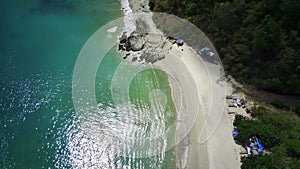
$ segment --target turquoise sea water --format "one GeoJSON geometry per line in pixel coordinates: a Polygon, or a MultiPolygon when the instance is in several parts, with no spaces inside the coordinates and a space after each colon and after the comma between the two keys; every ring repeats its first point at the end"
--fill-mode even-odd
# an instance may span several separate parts
{"type": "MultiPolygon", "coordinates": [[[[120,156],[101,150],[88,151],[92,148],[82,144],[82,140],[76,140],[81,131],[78,118],[73,106],[72,97],[72,74],[77,57],[83,45],[92,34],[103,25],[122,16],[120,4],[118,0],[36,0],[13,0],[11,1],[0,1],[0,18],[1,22],[0,29],[0,116],[0,168],[102,168],[171,168],[175,167],[174,150],[170,150],[162,156],[147,158],[136,158],[132,156],[120,156]],[[110,157],[105,159],[89,158],[95,154],[101,154],[101,157],[110,157]],[[88,158],[82,159],[81,154],[85,154],[88,158]]],[[[105,57],[97,75],[96,84],[97,101],[105,108],[109,106],[115,107],[112,102],[110,91],[111,75],[121,60],[113,48],[105,57]]],[[[141,80],[137,80],[131,90],[131,97],[137,108],[144,103],[139,100],[134,99],[144,97],[136,91],[138,88],[147,89],[147,85],[141,84],[141,80]]],[[[160,79],[165,75],[154,75],[148,72],[140,78],[147,79],[150,84],[160,80],[158,87],[164,88],[166,93],[170,92],[166,87],[166,82],[160,79]]],[[[172,103],[168,103],[169,109],[173,109],[172,103]]],[[[148,103],[147,99],[144,104],[148,103]]]]}

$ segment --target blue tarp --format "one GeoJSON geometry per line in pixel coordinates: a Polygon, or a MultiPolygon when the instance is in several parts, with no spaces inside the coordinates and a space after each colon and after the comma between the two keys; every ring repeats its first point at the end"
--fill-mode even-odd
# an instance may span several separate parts
{"type": "Polygon", "coordinates": [[[262,144],[260,142],[256,141],[253,145],[254,146],[258,146],[260,154],[261,153],[265,152],[264,151],[264,148],[262,144]]]}
{"type": "Polygon", "coordinates": [[[264,148],[260,142],[257,143],[259,144],[257,144],[259,148],[259,152],[262,153],[264,152],[264,148]]]}
{"type": "Polygon", "coordinates": [[[237,130],[233,130],[233,137],[235,138],[239,133],[239,131],[237,130]]]}
{"type": "Polygon", "coordinates": [[[200,52],[204,52],[212,50],[208,47],[205,47],[201,49],[200,52]]]}
{"type": "Polygon", "coordinates": [[[212,53],[210,48],[209,47],[205,47],[201,49],[196,52],[203,58],[203,60],[214,64],[218,64],[212,56],[213,53],[212,53]]]}

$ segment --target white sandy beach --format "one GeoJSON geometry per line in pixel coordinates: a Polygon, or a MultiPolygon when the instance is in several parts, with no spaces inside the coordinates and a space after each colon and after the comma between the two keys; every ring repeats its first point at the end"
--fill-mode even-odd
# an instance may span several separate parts
{"type": "MultiPolygon", "coordinates": [[[[183,140],[176,146],[177,160],[177,168],[189,168],[193,169],[197,168],[226,169],[233,169],[240,168],[240,163],[239,148],[234,142],[232,135],[233,124],[230,115],[226,113],[225,100],[225,95],[231,93],[232,89],[227,85],[225,81],[218,81],[221,77],[220,70],[220,66],[208,62],[204,62],[194,50],[186,44],[182,46],[172,45],[170,41],[165,47],[166,53],[166,57],[160,61],[155,62],[154,65],[162,69],[169,75],[169,79],[173,94],[173,101],[175,102],[178,113],[177,129],[176,133],[177,137],[185,136],[183,140]],[[186,137],[185,135],[189,130],[189,133],[186,137]]],[[[148,10],[147,3],[136,0],[131,0],[130,5],[133,12],[142,12],[148,10]]],[[[147,17],[143,19],[150,27],[151,32],[156,33],[161,33],[155,28],[151,18],[147,17]]]]}
{"type": "MultiPolygon", "coordinates": [[[[154,64],[165,70],[178,83],[179,83],[183,91],[180,93],[173,87],[173,98],[176,105],[179,106],[182,104],[178,99],[183,95],[183,99],[186,99],[181,109],[185,109],[179,113],[187,113],[188,116],[192,111],[197,111],[197,118],[187,138],[177,145],[178,152],[178,167],[183,168],[227,168],[229,169],[240,168],[239,147],[234,142],[232,135],[233,126],[232,121],[226,111],[224,98],[227,85],[226,85],[224,81],[222,86],[215,81],[219,78],[217,71],[208,75],[207,73],[207,69],[213,69],[208,72],[214,72],[218,66],[208,63],[202,62],[193,49],[186,45],[180,47],[174,46],[166,58],[154,64]],[[218,119],[219,113],[215,111],[223,111],[219,121],[218,119]],[[202,135],[203,143],[201,141],[201,135],[204,126],[204,135],[202,135]],[[214,105],[210,102],[214,98],[214,105]],[[218,91],[216,94],[212,93],[218,91]],[[208,135],[205,134],[206,131],[208,135]]],[[[184,131],[181,127],[176,131],[179,133],[184,131]]],[[[178,85],[171,80],[171,86],[176,86],[178,85]]],[[[186,120],[186,122],[191,122],[191,120],[186,120]]]]}

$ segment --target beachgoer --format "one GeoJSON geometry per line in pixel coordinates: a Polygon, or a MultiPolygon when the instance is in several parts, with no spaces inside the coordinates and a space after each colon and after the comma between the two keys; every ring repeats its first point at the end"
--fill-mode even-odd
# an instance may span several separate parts
{"type": "Polygon", "coordinates": [[[251,154],[251,148],[247,146],[247,148],[246,146],[248,156],[252,155],[251,154]]]}
{"type": "Polygon", "coordinates": [[[259,155],[259,150],[257,146],[254,146],[252,149],[252,154],[255,155],[259,155]]]}
{"type": "Polygon", "coordinates": [[[249,147],[253,148],[253,141],[250,141],[249,147]]]}

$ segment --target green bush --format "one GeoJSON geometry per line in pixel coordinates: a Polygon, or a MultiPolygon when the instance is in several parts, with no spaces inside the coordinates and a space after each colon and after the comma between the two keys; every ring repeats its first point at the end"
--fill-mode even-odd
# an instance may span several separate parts
{"type": "Polygon", "coordinates": [[[282,113],[271,112],[266,109],[267,108],[261,107],[257,107],[259,108],[254,109],[252,113],[253,117],[259,118],[258,119],[259,121],[264,124],[269,125],[276,126],[278,129],[283,130],[288,130],[297,124],[298,123],[294,120],[289,118],[286,118],[284,114],[282,113]]]}
{"type": "Polygon", "coordinates": [[[289,110],[290,109],[289,106],[284,103],[280,100],[274,100],[269,103],[276,108],[285,110],[289,110]]]}
{"type": "Polygon", "coordinates": [[[274,146],[280,145],[281,141],[281,134],[277,127],[263,124],[259,125],[257,125],[256,128],[257,132],[256,136],[260,139],[261,139],[263,144],[265,147],[266,148],[270,148],[274,146]]]}
{"type": "Polygon", "coordinates": [[[242,144],[247,143],[249,138],[253,136],[257,136],[262,142],[265,148],[269,148],[268,149],[281,143],[281,134],[277,127],[270,125],[263,124],[257,121],[250,120],[246,120],[243,116],[239,115],[237,115],[235,119],[234,124],[237,128],[239,132],[238,136],[235,138],[238,142],[242,144]]]}
{"type": "Polygon", "coordinates": [[[292,160],[290,165],[290,169],[299,169],[300,167],[300,159],[295,159],[293,160],[292,160]]]}
{"type": "Polygon", "coordinates": [[[286,148],[286,152],[289,157],[300,157],[300,140],[298,139],[289,139],[285,141],[285,143],[284,147],[286,148]]]}
{"type": "Polygon", "coordinates": [[[278,161],[275,155],[271,154],[272,155],[254,156],[247,157],[242,159],[242,164],[241,169],[284,169],[286,168],[284,163],[282,160],[278,161]]]}
{"type": "Polygon", "coordinates": [[[261,86],[262,88],[271,92],[275,92],[275,93],[279,92],[283,92],[282,91],[284,87],[284,86],[279,78],[275,77],[277,78],[270,78],[264,81],[263,82],[263,86],[261,86]]]}
{"type": "Polygon", "coordinates": [[[255,118],[258,117],[259,118],[263,118],[270,115],[268,115],[268,111],[265,107],[261,107],[261,106],[257,108],[255,108],[253,109],[251,114],[253,114],[251,115],[255,118]]]}
{"type": "Polygon", "coordinates": [[[282,169],[286,168],[285,163],[285,156],[284,158],[285,153],[285,149],[279,146],[272,148],[272,153],[270,154],[265,154],[262,156],[252,156],[244,158],[242,158],[242,164],[241,168],[244,169],[282,169]]]}
{"type": "Polygon", "coordinates": [[[241,125],[241,122],[242,124],[245,119],[245,117],[241,115],[237,114],[236,116],[235,114],[235,119],[233,123],[234,127],[235,125],[236,127],[241,125]]]}
{"type": "Polygon", "coordinates": [[[296,105],[294,111],[296,114],[300,116],[300,104],[298,105],[296,105]]]}

